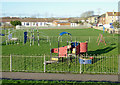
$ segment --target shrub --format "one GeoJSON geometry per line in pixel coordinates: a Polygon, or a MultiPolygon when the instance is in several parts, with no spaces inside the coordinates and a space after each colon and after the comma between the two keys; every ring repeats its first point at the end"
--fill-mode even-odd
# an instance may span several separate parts
{"type": "Polygon", "coordinates": [[[10,21],[10,22],[13,26],[20,25],[21,25],[21,22],[17,20],[15,21],[10,21]]]}
{"type": "Polygon", "coordinates": [[[120,26],[119,22],[115,21],[117,22],[113,22],[114,29],[115,28],[120,28],[120,26]]]}

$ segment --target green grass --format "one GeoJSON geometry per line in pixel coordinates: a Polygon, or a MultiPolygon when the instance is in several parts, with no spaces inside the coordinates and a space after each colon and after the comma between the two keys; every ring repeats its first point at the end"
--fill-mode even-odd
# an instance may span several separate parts
{"type": "MultiPolygon", "coordinates": [[[[8,68],[10,67],[9,63],[9,55],[12,54],[12,58],[13,66],[12,70],[15,71],[37,72],[42,72],[44,71],[44,67],[43,62],[44,64],[44,58],[42,57],[25,57],[28,56],[43,56],[45,53],[46,57],[46,60],[50,60],[50,48],[57,48],[58,46],[58,40],[57,38],[61,32],[65,31],[71,33],[72,35],[72,39],[73,41],[86,42],[84,41],[88,40],[88,52],[87,52],[89,56],[94,56],[94,57],[98,55],[99,56],[94,59],[94,63],[92,64],[84,65],[83,64],[81,68],[83,73],[93,73],[91,72],[98,73],[105,73],[103,72],[112,73],[117,73],[118,71],[118,35],[116,34],[112,35],[114,34],[104,33],[103,32],[99,30],[89,28],[87,29],[43,29],[39,30],[40,34],[40,46],[37,46],[37,39],[36,40],[34,45],[30,46],[30,42],[29,41],[25,44],[23,44],[23,32],[27,30],[14,30],[17,31],[13,33],[13,37],[15,37],[19,38],[19,44],[14,44],[14,42],[8,42],[12,44],[8,45],[5,45],[5,43],[3,43],[2,48],[2,56],[3,54],[2,61],[2,69],[3,71],[7,71],[11,70],[8,68]],[[107,45],[104,45],[104,43],[100,43],[99,47],[98,44],[96,42],[99,35],[99,33],[102,33],[106,42],[107,45]],[[47,37],[45,36],[49,36],[50,42],[48,41],[47,43],[47,37]],[[24,55],[19,57],[13,55],[24,55]],[[99,57],[101,56],[106,56],[103,58],[99,57]],[[50,47],[50,43],[51,41],[51,45],[50,47]],[[8,57],[4,57],[4,56],[8,56],[8,57]],[[89,39],[90,37],[90,41],[89,39]]],[[[46,65],[46,71],[49,72],[63,72],[61,71],[67,72],[80,73],[80,65],[78,59],[77,60],[75,65],[75,58],[73,58],[73,62],[70,62],[65,59],[67,58],[64,58],[64,62],[61,62],[61,59],[59,63],[55,63],[46,65]]],[[[67,44],[67,40],[71,41],[69,40],[71,39],[67,36],[65,34],[63,38],[62,36],[62,41],[61,43],[60,41],[60,46],[66,46],[67,44]]],[[[2,37],[2,41],[4,41],[6,37],[2,37]]],[[[35,37],[37,38],[37,32],[35,32],[35,37]]],[[[30,33],[28,33],[29,38],[30,37],[30,33]]],[[[55,56],[56,56],[56,54],[52,54],[55,56]]],[[[3,33],[5,32],[3,29],[3,33]]],[[[61,39],[59,40],[61,41],[61,39]]]]}
{"type": "Polygon", "coordinates": [[[17,84],[21,85],[25,84],[23,85],[41,85],[39,84],[45,85],[43,84],[48,85],[46,84],[53,85],[57,85],[55,84],[60,85],[72,85],[70,84],[75,85],[103,85],[101,84],[108,85],[119,85],[120,83],[112,82],[100,82],[86,81],[87,82],[83,81],[79,82],[81,81],[57,81],[53,80],[55,81],[40,80],[15,80],[9,79],[11,80],[5,79],[4,79],[0,80],[1,82],[2,80],[2,84],[0,85],[8,85],[6,84],[19,85],[17,84]]]}
{"type": "MultiPolygon", "coordinates": [[[[114,38],[112,34],[104,33],[104,35],[102,31],[89,28],[90,29],[43,29],[39,30],[40,34],[40,45],[38,48],[37,43],[37,32],[35,32],[36,42],[35,40],[35,45],[32,45],[30,48],[30,44],[29,40],[24,46],[23,43],[23,32],[26,30],[15,30],[17,31],[13,33],[13,37],[17,37],[19,40],[19,45],[15,44],[13,43],[15,42],[10,42],[8,43],[12,45],[5,45],[5,42],[3,43],[2,48],[2,55],[18,54],[21,55],[41,55],[43,54],[50,55],[50,48],[55,48],[59,47],[58,46],[58,41],[57,37],[60,35],[58,34],[64,31],[68,32],[72,34],[72,40],[75,41],[75,39],[80,42],[85,42],[87,39],[88,41],[90,36],[90,42],[88,42],[88,54],[97,54],[101,55],[99,54],[114,55],[118,55],[118,35],[116,35],[115,33],[114,38]],[[106,46],[102,43],[100,43],[99,47],[96,42],[100,32],[101,33],[102,33],[105,39],[107,45],[106,46]],[[48,42],[47,41],[47,36],[49,36],[50,41],[51,39],[51,44],[52,46],[50,47],[50,43],[48,42]]],[[[62,39],[63,42],[60,42],[60,46],[66,46],[67,44],[67,40],[71,41],[69,40],[71,39],[67,36],[63,36],[62,39]]],[[[2,41],[5,41],[5,37],[2,37],[2,41]]],[[[29,38],[30,36],[30,31],[28,34],[29,38]]],[[[3,32],[4,34],[4,31],[3,32]]]]}

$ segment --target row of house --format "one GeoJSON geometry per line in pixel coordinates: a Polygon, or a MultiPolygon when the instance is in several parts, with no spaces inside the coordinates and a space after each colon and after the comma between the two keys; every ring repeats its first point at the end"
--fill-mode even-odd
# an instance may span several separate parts
{"type": "Polygon", "coordinates": [[[88,23],[98,24],[102,24],[103,25],[112,23],[117,21],[118,22],[120,23],[120,12],[106,12],[106,13],[99,16],[100,15],[95,15],[88,17],[87,22],[88,20],[88,23]]]}
{"type": "Polygon", "coordinates": [[[33,26],[79,26],[75,23],[70,22],[71,20],[71,18],[62,18],[58,19],[54,18],[23,18],[9,17],[4,17],[0,19],[3,21],[1,21],[4,25],[4,23],[9,24],[10,24],[10,21],[15,21],[16,20],[21,21],[22,26],[30,27],[33,26]]]}
{"type": "Polygon", "coordinates": [[[84,20],[83,18],[83,20],[79,18],[57,18],[59,19],[55,18],[26,18],[12,17],[2,17],[1,20],[2,20],[0,24],[1,25],[5,24],[5,23],[10,25],[10,21],[14,21],[16,20],[21,21],[22,26],[28,27],[35,26],[74,26],[72,27],[77,26],[79,26],[79,24],[75,22],[83,21],[82,22],[88,21],[87,22],[91,24],[91,23],[96,24],[101,24],[103,25],[112,23],[116,21],[120,22],[120,12],[106,12],[106,13],[99,16],[100,15],[94,15],[87,18],[87,20],[84,20]]]}
{"type": "Polygon", "coordinates": [[[106,13],[101,15],[101,16],[96,15],[88,17],[87,22],[88,20],[88,23],[92,24],[91,23],[96,25],[94,28],[96,29],[103,30],[103,25],[105,27],[105,31],[109,32],[110,33],[115,33],[120,34],[120,28],[114,29],[113,30],[114,26],[112,26],[112,23],[117,22],[120,24],[120,12],[106,12],[106,13]],[[97,26],[97,27],[96,28],[96,26],[97,26]],[[100,28],[100,26],[101,26],[101,27],[100,28]]]}
{"type": "Polygon", "coordinates": [[[96,15],[94,15],[89,17],[88,17],[87,21],[89,22],[87,23],[98,23],[98,17],[100,16],[96,15]]]}

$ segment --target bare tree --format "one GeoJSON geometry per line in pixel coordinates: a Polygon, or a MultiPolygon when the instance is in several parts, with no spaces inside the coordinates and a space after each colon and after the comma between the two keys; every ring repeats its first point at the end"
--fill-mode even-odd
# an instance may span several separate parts
{"type": "Polygon", "coordinates": [[[82,19],[83,18],[84,18],[94,15],[94,11],[87,11],[81,14],[82,19]]]}

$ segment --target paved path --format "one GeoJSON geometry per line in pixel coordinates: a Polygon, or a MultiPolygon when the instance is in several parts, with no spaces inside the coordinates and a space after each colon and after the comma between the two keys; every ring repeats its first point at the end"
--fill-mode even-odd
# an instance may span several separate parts
{"type": "Polygon", "coordinates": [[[84,74],[71,74],[65,73],[67,74],[55,73],[33,73],[19,72],[2,72],[2,78],[18,79],[25,79],[40,80],[71,80],[75,81],[73,80],[78,81],[107,81],[118,82],[118,75],[98,75],[84,74]]]}

